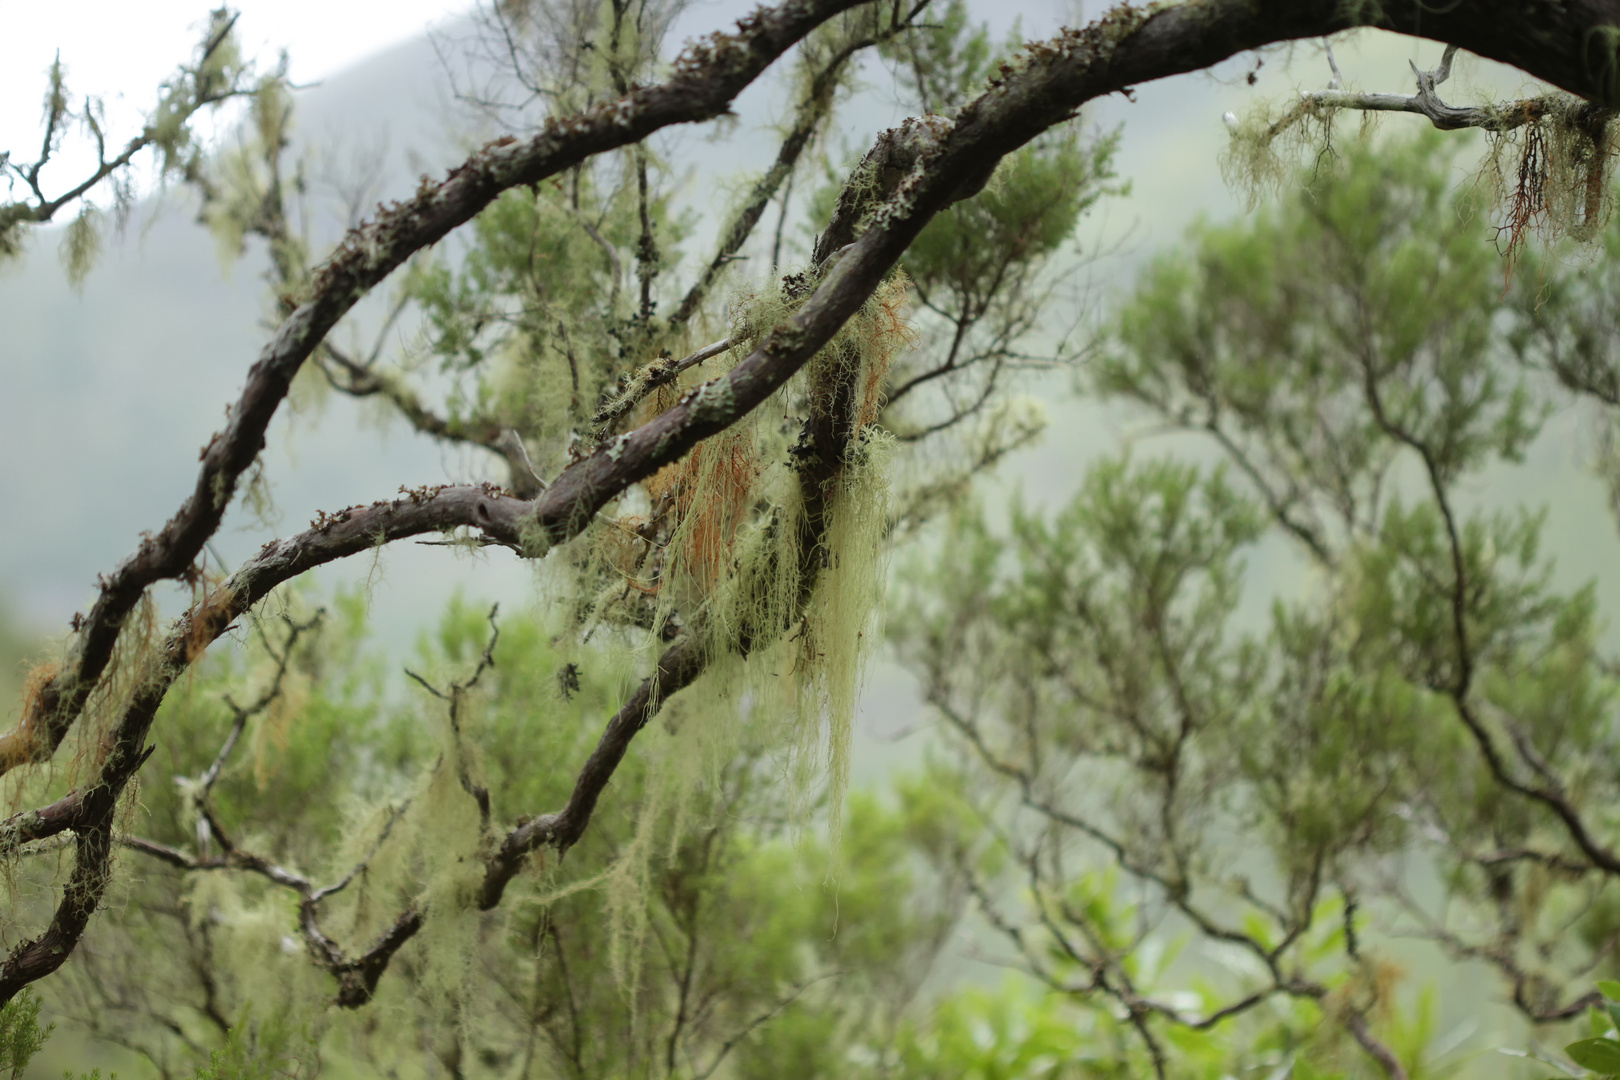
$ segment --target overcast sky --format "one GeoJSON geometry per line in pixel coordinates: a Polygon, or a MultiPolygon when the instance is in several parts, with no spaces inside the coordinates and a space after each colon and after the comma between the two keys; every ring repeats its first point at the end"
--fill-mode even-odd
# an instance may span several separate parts
{"type": "MultiPolygon", "coordinates": [[[[79,3],[39,3],[32,0],[0,0],[0,24],[5,26],[4,48],[0,50],[0,150],[31,158],[38,152],[46,72],[59,49],[70,87],[80,101],[88,93],[105,98],[111,139],[121,142],[138,130],[142,115],[153,105],[157,85],[191,55],[207,22],[210,5],[204,0],[85,0],[79,3]]],[[[239,0],[237,29],[245,54],[271,65],[280,50],[287,49],[294,82],[315,82],[377,51],[420,34],[426,28],[472,8],[469,0],[239,0]]],[[[83,146],[68,149],[80,157],[64,161],[63,179],[90,161],[83,146]]]]}

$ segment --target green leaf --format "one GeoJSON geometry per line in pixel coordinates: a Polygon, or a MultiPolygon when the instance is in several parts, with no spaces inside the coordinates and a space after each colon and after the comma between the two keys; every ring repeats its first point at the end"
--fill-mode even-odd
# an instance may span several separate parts
{"type": "Polygon", "coordinates": [[[1620,1073],[1620,1042],[1605,1037],[1576,1041],[1566,1046],[1566,1053],[1578,1064],[1585,1068],[1604,1074],[1620,1073]]]}
{"type": "Polygon", "coordinates": [[[1620,981],[1612,980],[1599,980],[1596,985],[1603,997],[1611,1001],[1620,1002],[1620,981]]]}

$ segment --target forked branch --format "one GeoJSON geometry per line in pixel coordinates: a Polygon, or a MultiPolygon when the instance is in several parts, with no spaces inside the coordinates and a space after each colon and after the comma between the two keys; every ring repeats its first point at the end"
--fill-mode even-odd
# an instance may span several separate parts
{"type": "MultiPolygon", "coordinates": [[[[1603,53],[1604,32],[1620,21],[1620,5],[1610,3],[1554,14],[1507,0],[1482,0],[1463,10],[1376,9],[1328,0],[1210,0],[1142,10],[1120,6],[1091,26],[1036,45],[955,117],[910,123],[890,137],[911,155],[886,203],[868,216],[848,218],[850,240],[825,236],[826,270],[800,308],[727,375],[703,385],[666,412],[569,467],[532,502],[477,489],[420,493],[420,500],[344,510],[292,542],[268,545],[238,587],[214,593],[162,647],[163,662],[141,687],[104,742],[95,781],[62,801],[0,823],[0,844],[72,829],[79,836],[74,867],[48,928],[16,946],[0,967],[0,1003],[59,967],[77,944],[108,883],[114,812],[125,787],[150,752],[146,742],[157,709],[176,674],[274,579],[425,527],[469,525],[532,556],[579,533],[611,499],[744,416],[786,383],[870,297],[933,215],[982,186],[1001,157],[1072,116],[1084,102],[1150,80],[1206,67],[1233,54],[1277,41],[1328,34],[1373,17],[1400,33],[1439,36],[1612,106],[1620,88],[1615,57],[1603,53]]],[[[641,88],[572,118],[551,120],[534,139],[491,142],[452,173],[349,233],[260,355],[225,427],[204,449],[195,489],[174,517],[106,578],[61,673],[48,683],[18,730],[0,740],[0,769],[49,758],[106,672],[122,623],[153,582],[189,576],[203,545],[219,527],[240,478],[263,448],[266,430],[299,369],[352,306],[416,251],[441,239],[511,187],[535,183],[596,154],[639,142],[662,127],[719,116],[746,85],[806,33],[858,0],[797,0],[747,16],[734,34],[715,36],[687,51],[663,85],[641,88]]],[[[364,988],[422,917],[409,910],[365,956],[341,964],[364,988]]],[[[689,660],[660,666],[648,694],[686,678],[689,660]]],[[[647,714],[630,712],[623,726],[632,736],[647,714]]]]}
{"type": "Polygon", "coordinates": [[[512,187],[539,182],[597,154],[641,141],[664,126],[707,120],[725,111],[735,96],[779,56],[818,25],[861,0],[810,0],[760,10],[744,19],[732,35],[717,34],[693,46],[676,61],[674,77],[662,85],[633,89],[628,95],[569,118],[550,118],[541,133],[524,142],[509,136],[484,146],[439,183],[424,182],[415,195],[348,233],[333,255],[314,272],[307,296],[286,317],[253,366],[225,427],[205,446],[194,491],[164,528],[145,537],[136,553],[98,583],[98,598],[81,626],[63,670],[44,686],[16,732],[0,741],[0,771],[51,757],[108,666],[122,623],[152,583],[184,576],[221,522],[240,478],[265,446],[265,432],[298,371],[341,317],[415,252],[438,241],[512,187]]]}

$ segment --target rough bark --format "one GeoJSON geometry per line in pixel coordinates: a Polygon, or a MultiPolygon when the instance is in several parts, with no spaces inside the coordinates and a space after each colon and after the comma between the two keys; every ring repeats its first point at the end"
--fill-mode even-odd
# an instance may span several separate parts
{"type": "Polygon", "coordinates": [[[81,625],[67,664],[43,689],[14,736],[0,740],[0,770],[51,757],[111,660],[122,623],[151,583],[187,576],[208,538],[218,529],[239,480],[265,445],[265,431],[289,389],[294,375],[345,313],[418,250],[430,246],[472,218],[505,190],[538,182],[598,154],[639,142],[664,126],[708,120],[725,112],[737,94],[814,27],[862,0],[799,0],[778,7],[761,9],[740,22],[734,34],[715,34],[691,47],[676,61],[674,77],[660,86],[642,88],[576,116],[549,120],[540,134],[524,142],[505,136],[477,151],[440,183],[424,181],[415,195],[348,233],[333,255],[315,271],[308,296],[284,319],[252,368],[225,427],[204,447],[194,492],[159,532],[145,536],[135,554],[98,582],[98,599],[81,625]]]}
{"type": "MultiPolygon", "coordinates": [[[[1002,157],[1073,114],[1085,102],[1150,80],[1201,69],[1249,48],[1368,24],[1455,44],[1505,63],[1608,107],[1616,104],[1620,0],[1458,2],[1438,11],[1414,4],[1348,4],[1340,0],[1208,0],[1169,7],[1116,9],[1092,25],[1034,45],[952,120],[930,118],[900,132],[909,159],[897,166],[893,194],[837,256],[803,306],[730,373],[697,389],[672,409],[568,468],[532,504],[475,489],[445,489],[408,509],[396,503],[345,512],[298,538],[265,548],[249,577],[165,645],[163,664],[115,727],[106,744],[96,778],[82,793],[4,824],[13,840],[71,828],[79,835],[74,870],[48,930],[18,945],[0,967],[0,1002],[60,966],[75,946],[106,887],[113,813],[123,789],[142,761],[153,716],[169,681],[257,590],[329,557],[353,553],[421,524],[474,526],[496,541],[521,545],[530,556],[579,532],[609,500],[757,407],[811,358],[873,292],[935,212],[977,189],[1002,157]]],[[[635,143],[661,127],[718,116],[741,89],[806,32],[857,0],[800,0],[750,15],[733,35],[717,36],[687,52],[670,81],[548,126],[531,141],[500,140],[477,152],[449,176],[355,230],[315,275],[308,295],[281,325],[251,370],[225,429],[205,447],[194,493],[167,524],[103,581],[63,672],[50,682],[19,729],[0,740],[0,769],[49,758],[107,668],[123,620],[154,581],[193,576],[193,561],[220,523],[238,480],[264,446],[265,431],[297,371],[343,314],[414,252],[439,240],[510,187],[532,183],[597,153],[635,143]]],[[[674,686],[687,668],[679,655],[655,677],[674,686]]],[[[357,977],[373,984],[387,957],[380,953],[357,977]]],[[[645,710],[619,727],[632,737],[645,710]]],[[[623,754],[607,747],[605,775],[623,754]]]]}

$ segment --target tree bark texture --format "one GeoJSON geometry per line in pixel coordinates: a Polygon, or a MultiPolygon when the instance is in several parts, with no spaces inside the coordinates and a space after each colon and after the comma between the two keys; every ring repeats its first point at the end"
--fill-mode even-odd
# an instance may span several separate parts
{"type": "MultiPolygon", "coordinates": [[[[1170,6],[1118,7],[1091,25],[1030,46],[956,116],[915,119],[879,140],[894,182],[882,207],[829,229],[826,267],[802,305],[733,370],[687,394],[676,406],[570,466],[532,501],[483,487],[440,487],[326,516],[305,534],[271,544],[176,623],[135,700],[108,733],[93,781],[54,804],[0,822],[0,847],[73,830],[78,844],[72,873],[48,929],[0,962],[0,1003],[59,967],[75,947],[106,888],[117,800],[145,757],[152,720],[169,686],[202,649],[276,585],[319,565],[407,536],[464,526],[533,557],[579,533],[610,500],[753,410],[805,365],[867,300],[936,212],[980,189],[1002,157],[1073,115],[1088,101],[1156,79],[1206,68],[1244,50],[1369,25],[1444,42],[1505,63],[1608,108],[1620,102],[1620,0],[1464,0],[1436,9],[1402,0],[1206,0],[1170,6]]],[[[597,154],[638,143],[662,127],[721,116],[738,93],[809,31],[860,0],[793,0],[746,17],[733,33],[713,35],[684,52],[667,83],[641,88],[575,117],[552,120],[532,139],[499,138],[473,154],[439,183],[425,180],[415,195],[349,232],[252,365],[225,428],[204,447],[194,491],[161,529],[144,537],[134,554],[98,582],[98,595],[61,671],[47,683],[16,729],[0,738],[0,771],[50,758],[109,668],[122,624],[152,584],[166,579],[201,580],[194,561],[220,525],[241,476],[265,445],[265,433],[298,371],[344,314],[412,255],[467,222],[505,190],[537,182],[597,154]]],[[[611,723],[565,810],[520,824],[492,857],[481,902],[496,904],[522,853],[547,842],[563,848],[577,840],[604,785],[657,701],[687,684],[701,667],[701,648],[676,645],[611,723]]],[[[420,925],[422,914],[409,911],[386,940],[354,964],[344,995],[365,999],[392,951],[420,925]]]]}

